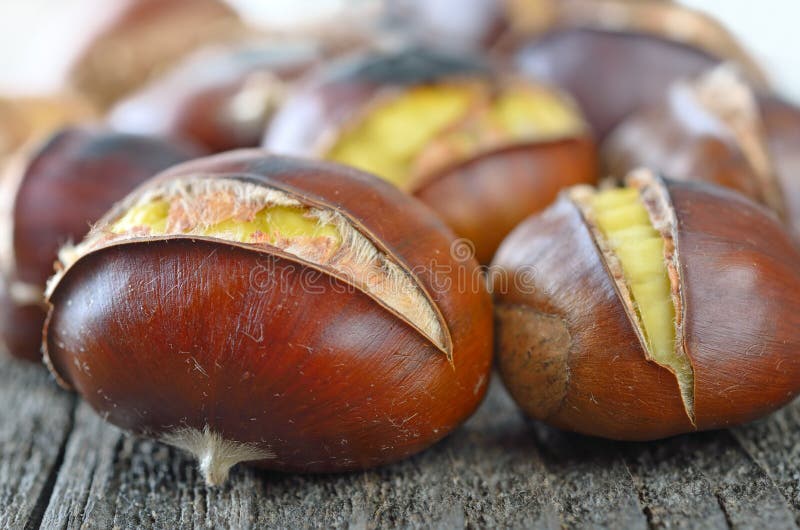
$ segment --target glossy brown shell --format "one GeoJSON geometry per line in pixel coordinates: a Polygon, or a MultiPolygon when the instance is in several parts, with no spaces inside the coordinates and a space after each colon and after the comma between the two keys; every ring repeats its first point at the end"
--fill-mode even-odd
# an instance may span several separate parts
{"type": "Polygon", "coordinates": [[[670,371],[645,359],[645,352],[586,223],[577,207],[564,195],[553,207],[521,224],[501,246],[493,264],[517,280],[501,291],[495,281],[498,363],[505,382],[520,406],[533,417],[572,431],[615,439],[650,440],[695,430],[715,429],[757,419],[790,401],[800,390],[800,303],[800,253],[778,221],[759,206],[734,192],[702,184],[673,182],[667,184],[677,221],[675,234],[681,283],[684,325],[679,338],[693,365],[695,426],[684,411],[676,379],[670,371]]]}
{"type": "Polygon", "coordinates": [[[10,282],[22,282],[37,287],[43,292],[46,280],[52,275],[59,248],[68,241],[78,241],[87,233],[92,223],[96,221],[116,202],[148,178],[166,168],[199,155],[199,151],[191,146],[147,137],[76,128],[60,130],[12,166],[4,177],[18,182],[12,190],[8,190],[11,207],[8,231],[11,239],[3,248],[4,269],[2,276],[0,334],[8,349],[18,357],[40,360],[41,329],[46,314],[40,305],[18,304],[8,299],[10,282]]]}
{"type": "Polygon", "coordinates": [[[472,242],[479,262],[488,264],[505,236],[530,215],[549,206],[561,190],[571,185],[596,183],[598,178],[596,150],[592,139],[587,136],[569,139],[555,140],[499,149],[445,169],[430,177],[414,190],[414,195],[430,206],[459,236],[472,242]]]}
{"type": "MultiPolygon", "coordinates": [[[[509,145],[491,149],[469,159],[452,163],[420,179],[408,191],[427,204],[461,237],[472,241],[479,262],[488,264],[503,237],[515,226],[529,215],[547,206],[564,187],[580,183],[593,184],[598,178],[596,145],[588,133],[576,133],[575,137],[509,145]]],[[[270,151],[301,156],[321,157],[328,141],[351,122],[380,91],[450,78],[485,78],[491,74],[483,62],[421,49],[391,55],[354,58],[335,66],[299,91],[274,118],[263,145],[270,151]]]]}
{"type": "Polygon", "coordinates": [[[424,449],[447,434],[470,415],[485,394],[491,357],[492,332],[491,301],[481,281],[472,288],[444,288],[456,282],[458,273],[478,274],[475,260],[458,261],[450,255],[451,232],[422,204],[371,176],[339,166],[268,156],[261,152],[238,152],[178,166],[153,182],[201,174],[240,179],[285,190],[313,204],[322,204],[344,213],[384,249],[411,269],[437,306],[453,340],[453,365],[442,351],[410,325],[359,290],[288,255],[226,242],[178,237],[121,244],[87,254],[68,271],[55,289],[45,345],[54,370],[111,422],[127,430],[158,437],[180,425],[202,430],[207,426],[229,439],[274,451],[276,458],[259,463],[272,469],[322,473],[364,468],[390,462],[424,449]]]}
{"type": "Polygon", "coordinates": [[[653,105],[663,98],[669,86],[677,80],[696,76],[718,64],[720,60],[698,49],[650,35],[577,28],[570,28],[553,31],[536,41],[522,47],[517,53],[516,62],[520,70],[536,79],[561,87],[574,97],[584,112],[596,135],[601,140],[627,116],[637,109],[653,105]]]}

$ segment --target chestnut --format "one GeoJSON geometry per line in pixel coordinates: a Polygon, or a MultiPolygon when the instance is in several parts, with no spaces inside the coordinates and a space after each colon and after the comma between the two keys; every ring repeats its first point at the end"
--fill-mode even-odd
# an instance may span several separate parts
{"type": "Polygon", "coordinates": [[[49,283],[50,309],[43,348],[54,375],[81,394],[105,419],[130,432],[152,437],[194,453],[209,484],[220,484],[235,463],[249,461],[270,469],[303,472],[335,472],[378,466],[416,453],[445,436],[471,414],[486,392],[492,353],[492,302],[476,261],[451,250],[453,235],[427,207],[379,179],[344,166],[273,156],[255,150],[235,151],[177,166],[144,185],[114,208],[79,245],[62,250],[62,269],[49,283]]]}
{"type": "Polygon", "coordinates": [[[666,97],[655,105],[637,112],[622,122],[603,145],[602,153],[606,171],[612,175],[622,175],[639,166],[647,166],[673,179],[705,181],[734,189],[767,206],[790,224],[797,226],[800,219],[800,189],[796,150],[800,147],[800,111],[770,95],[758,94],[738,75],[727,67],[719,67],[693,80],[680,81],[671,86],[666,97]]]}
{"type": "Polygon", "coordinates": [[[221,0],[118,0],[99,4],[96,18],[87,21],[78,52],[69,72],[69,83],[100,107],[105,109],[122,96],[132,91],[199,46],[239,38],[247,31],[235,11],[221,0]]]}
{"type": "Polygon", "coordinates": [[[671,86],[666,98],[653,107],[641,110],[624,121],[603,145],[603,157],[608,174],[623,175],[640,166],[647,166],[674,179],[687,180],[701,180],[732,188],[781,212],[781,195],[768,152],[756,97],[749,87],[731,71],[724,67],[714,69],[692,81],[680,81],[671,86]]]}
{"type": "Polygon", "coordinates": [[[45,97],[23,98],[0,98],[0,163],[6,157],[27,143],[35,142],[63,126],[95,121],[97,117],[96,111],[90,103],[80,96],[69,94],[60,94],[45,97]]]}
{"type": "Polygon", "coordinates": [[[322,70],[295,93],[277,113],[268,130],[264,144],[272,152],[329,159],[372,172],[412,194],[433,208],[458,235],[473,242],[479,262],[488,263],[503,237],[524,218],[549,204],[564,186],[597,181],[596,148],[580,113],[566,94],[535,83],[499,76],[477,59],[421,48],[353,56],[322,70]]]}
{"type": "Polygon", "coordinates": [[[784,219],[793,229],[796,235],[800,235],[800,108],[771,94],[760,94],[758,98],[760,115],[762,121],[766,144],[771,158],[773,169],[778,179],[782,194],[784,219]]]}
{"type": "Polygon", "coordinates": [[[766,209],[734,191],[703,183],[663,180],[647,169],[631,174],[626,188],[598,192],[587,186],[570,189],[550,208],[520,225],[503,243],[494,261],[498,362],[501,376],[517,403],[532,417],[570,431],[620,440],[650,440],[693,431],[727,427],[759,418],[788,402],[800,391],[800,253],[788,231],[766,209]]]}
{"type": "Polygon", "coordinates": [[[534,27],[534,39],[516,38],[523,43],[515,53],[515,62],[520,70],[536,79],[562,87],[576,98],[598,138],[602,139],[623,119],[637,109],[648,106],[659,100],[674,81],[698,75],[722,62],[731,61],[741,66],[753,83],[763,86],[767,84],[762,71],[730,34],[714,19],[676,3],[657,1],[634,2],[627,0],[563,0],[551,5],[550,10],[536,9],[525,3],[513,18],[521,27],[516,30],[524,36],[526,24],[534,27]],[[525,6],[529,13],[530,22],[526,22],[525,6]],[[552,13],[541,21],[543,13],[552,13]]]}
{"type": "Polygon", "coordinates": [[[19,154],[9,165],[0,182],[2,189],[0,207],[5,235],[0,240],[0,341],[10,353],[17,357],[30,360],[40,360],[41,333],[45,315],[43,295],[46,281],[53,273],[53,266],[60,246],[71,240],[77,240],[87,233],[92,222],[97,221],[112,205],[145,180],[165,168],[199,155],[194,147],[151,138],[79,128],[67,128],[57,132],[35,147],[19,154]]]}
{"type": "Polygon", "coordinates": [[[189,139],[213,152],[258,146],[270,117],[288,89],[286,85],[322,58],[323,52],[320,46],[310,41],[252,43],[203,49],[189,56],[170,71],[116,104],[109,113],[108,122],[113,129],[125,132],[166,136],[189,139]]]}

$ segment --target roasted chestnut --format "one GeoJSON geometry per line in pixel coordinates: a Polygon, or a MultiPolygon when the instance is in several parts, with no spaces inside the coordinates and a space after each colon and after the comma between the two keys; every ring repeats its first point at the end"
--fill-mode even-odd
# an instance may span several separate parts
{"type": "Polygon", "coordinates": [[[623,175],[640,166],[647,166],[673,179],[706,181],[732,188],[781,212],[781,195],[769,155],[755,95],[747,85],[726,68],[717,68],[693,81],[681,81],[671,86],[667,97],[659,104],[636,113],[622,123],[603,146],[603,156],[607,172],[612,175],[623,175]]]}
{"type": "Polygon", "coordinates": [[[94,121],[97,116],[94,108],[84,99],[79,96],[68,94],[47,97],[29,98],[0,98],[0,165],[4,158],[27,143],[35,142],[63,126],[94,121]]]}
{"type": "Polygon", "coordinates": [[[81,43],[89,33],[88,42],[82,45],[69,75],[71,84],[101,108],[106,108],[122,96],[132,91],[199,46],[242,37],[246,30],[235,11],[221,0],[117,0],[113,2],[100,2],[96,19],[87,21],[81,43]]]}
{"type": "Polygon", "coordinates": [[[494,261],[498,363],[503,380],[518,404],[531,416],[558,427],[586,434],[622,440],[649,440],[692,431],[726,427],[759,418],[790,401],[800,389],[800,254],[787,230],[767,210],[738,193],[708,184],[662,180],[646,169],[630,177],[627,188],[599,192],[584,186],[566,191],[552,207],[522,224],[504,241],[494,261]]]}
{"type": "Polygon", "coordinates": [[[451,251],[452,233],[422,204],[379,179],[343,166],[270,156],[260,151],[236,151],[175,167],[138,190],[113,209],[78,246],[62,250],[62,269],[49,285],[50,310],[43,348],[55,376],[78,392],[109,421],[129,431],[156,438],[196,454],[207,482],[218,485],[237,462],[250,461],[269,469],[305,472],[330,472],[366,468],[397,460],[428,447],[460,424],[476,407],[486,391],[492,353],[492,304],[476,260],[451,251]]]}
{"type": "Polygon", "coordinates": [[[625,120],[612,134],[603,146],[603,157],[608,175],[622,175],[639,166],[647,166],[671,178],[682,180],[702,180],[734,189],[767,206],[791,224],[800,228],[800,168],[797,164],[796,149],[800,148],[800,111],[772,96],[758,95],[733,71],[725,67],[719,67],[693,80],[679,81],[672,86],[664,99],[652,107],[640,110],[625,120]]]}
{"type": "Polygon", "coordinates": [[[790,224],[796,234],[800,235],[800,108],[773,95],[762,94],[758,97],[760,114],[767,145],[775,174],[777,175],[782,194],[782,203],[784,219],[790,224]]]}
{"type": "Polygon", "coordinates": [[[270,116],[285,94],[287,83],[302,73],[321,58],[322,50],[310,40],[284,43],[270,42],[204,49],[188,57],[165,75],[156,79],[139,91],[121,101],[111,109],[108,120],[111,127],[118,131],[185,138],[205,146],[213,153],[259,145],[270,116]]]}
{"type": "Polygon", "coordinates": [[[84,129],[70,128],[55,133],[40,145],[18,155],[9,165],[0,182],[0,214],[3,220],[4,237],[0,239],[0,341],[13,356],[33,360],[40,360],[41,332],[45,317],[43,293],[46,281],[53,273],[59,247],[71,240],[78,240],[87,233],[92,222],[97,221],[112,205],[145,180],[165,168],[199,155],[195,148],[151,138],[84,129]]]}
{"type": "Polygon", "coordinates": [[[513,18],[523,28],[527,25],[534,27],[537,37],[520,47],[515,60],[520,70],[537,79],[562,87],[575,97],[597,136],[602,139],[623,119],[632,112],[657,102],[673,82],[682,78],[696,76],[724,61],[734,61],[744,69],[753,83],[766,85],[762,71],[734,39],[719,23],[707,16],[676,3],[658,1],[636,2],[625,0],[560,0],[548,10],[526,7],[532,20],[526,23],[525,4],[513,18]]]}
{"type": "Polygon", "coordinates": [[[274,152],[330,159],[369,171],[410,192],[432,207],[460,237],[474,241],[479,262],[488,263],[504,235],[525,217],[549,204],[563,186],[594,182],[597,176],[595,147],[580,114],[567,96],[550,88],[530,82],[498,77],[479,61],[422,49],[407,50],[351,57],[323,71],[288,100],[275,117],[263,145],[274,152]]]}

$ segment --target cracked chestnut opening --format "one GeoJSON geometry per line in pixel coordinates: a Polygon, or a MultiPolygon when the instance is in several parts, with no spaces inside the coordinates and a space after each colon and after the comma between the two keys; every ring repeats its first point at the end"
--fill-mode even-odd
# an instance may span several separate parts
{"type": "Polygon", "coordinates": [[[583,211],[627,309],[645,346],[648,358],[673,372],[677,379],[687,414],[693,419],[693,368],[677,339],[680,322],[680,286],[675,263],[676,255],[672,233],[674,222],[664,201],[666,193],[653,178],[646,181],[633,181],[631,187],[594,192],[583,187],[573,193],[573,198],[583,211]]]}
{"type": "Polygon", "coordinates": [[[565,96],[549,88],[519,83],[511,84],[498,90],[477,82],[449,83],[412,87],[375,100],[360,117],[340,135],[326,154],[326,158],[373,173],[403,189],[411,190],[425,177],[454,164],[494,149],[514,144],[548,140],[577,135],[585,129],[580,113],[565,96]]]}
{"type": "Polygon", "coordinates": [[[199,237],[239,244],[265,252],[278,250],[329,273],[360,290],[397,315],[425,336],[452,361],[452,347],[445,326],[433,302],[414,276],[389,254],[380,249],[374,241],[357,229],[349,218],[333,208],[307,204],[297,197],[284,190],[231,178],[223,179],[188,178],[166,182],[135,195],[99,224],[80,245],[64,247],[59,255],[64,270],[51,281],[50,292],[67,269],[81,257],[103,247],[124,242],[179,236],[199,237]]]}

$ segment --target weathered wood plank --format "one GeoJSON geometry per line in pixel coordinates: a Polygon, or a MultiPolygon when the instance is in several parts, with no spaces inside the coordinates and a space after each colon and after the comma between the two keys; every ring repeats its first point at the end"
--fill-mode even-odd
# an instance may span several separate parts
{"type": "Polygon", "coordinates": [[[558,528],[561,524],[548,487],[555,480],[545,471],[526,426],[505,394],[496,385],[491,398],[469,423],[437,447],[407,461],[378,470],[341,476],[304,476],[275,474],[245,468],[236,470],[229,484],[219,489],[207,489],[195,471],[193,462],[180,452],[152,442],[132,439],[105,424],[85,405],[79,406],[74,433],[67,447],[64,463],[43,522],[45,527],[66,528],[220,527],[254,528],[267,527],[362,527],[387,526],[459,528],[468,525],[480,527],[495,525],[558,528]]]}
{"type": "Polygon", "coordinates": [[[746,451],[767,473],[791,507],[796,524],[800,524],[800,399],[766,419],[732,429],[731,433],[746,451]]]}
{"type": "Polygon", "coordinates": [[[679,437],[648,444],[627,444],[624,450],[630,469],[647,509],[651,527],[658,528],[682,527],[687,528],[796,528],[792,512],[775,484],[758,464],[745,452],[727,430],[679,437]]]}
{"type": "Polygon", "coordinates": [[[541,447],[548,468],[555,477],[556,501],[564,524],[571,528],[606,528],[647,529],[648,523],[635,486],[615,443],[559,431],[538,424],[535,430],[537,442],[541,447]]]}
{"type": "Polygon", "coordinates": [[[652,528],[665,528],[678,527],[690,529],[725,529],[729,527],[728,521],[711,484],[706,476],[696,464],[693,454],[698,450],[698,444],[692,442],[692,435],[648,444],[628,444],[624,451],[627,464],[652,528]]]}
{"type": "Polygon", "coordinates": [[[204,487],[192,461],[180,452],[156,443],[130,438],[104,423],[85,404],[78,407],[73,432],[66,446],[64,461],[42,522],[45,528],[251,528],[274,527],[349,528],[396,527],[420,528],[507,527],[532,528],[793,528],[795,514],[783,496],[796,491],[798,476],[778,471],[780,459],[765,454],[774,450],[790,461],[799,459],[800,449],[794,440],[779,448],[778,436],[797,425],[791,410],[732,434],[728,431],[687,436],[648,444],[628,444],[603,441],[560,432],[522,418],[496,380],[489,398],[476,416],[443,443],[413,459],[377,470],[340,476],[307,476],[276,474],[246,468],[236,469],[229,484],[216,490],[204,487]],[[768,445],[759,449],[743,447],[736,439],[753,437],[764,429],[775,431],[768,445]]]}
{"type": "Polygon", "coordinates": [[[75,401],[74,396],[59,389],[42,366],[17,362],[0,355],[0,528],[36,528],[46,506],[63,454],[63,449],[72,425],[72,418],[75,401]]]}

